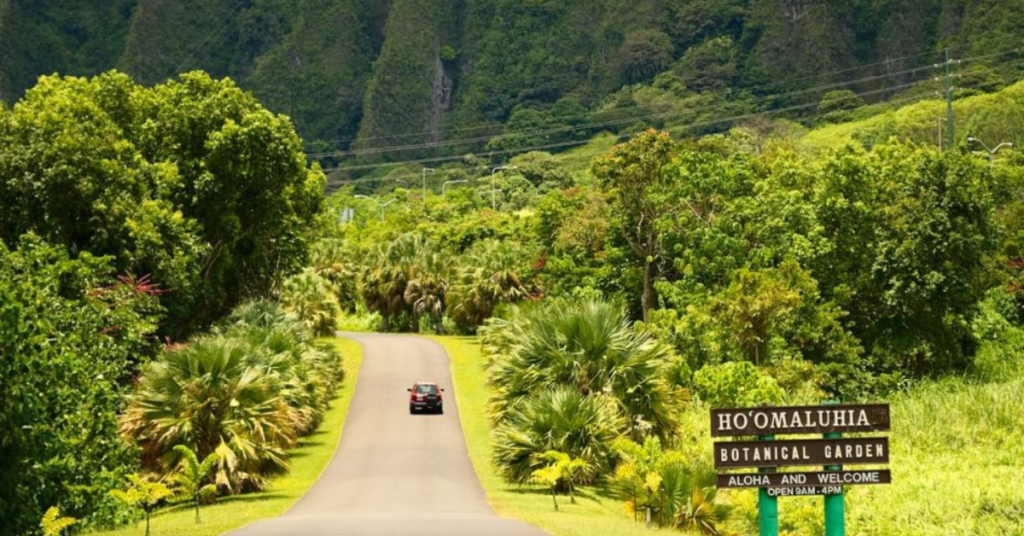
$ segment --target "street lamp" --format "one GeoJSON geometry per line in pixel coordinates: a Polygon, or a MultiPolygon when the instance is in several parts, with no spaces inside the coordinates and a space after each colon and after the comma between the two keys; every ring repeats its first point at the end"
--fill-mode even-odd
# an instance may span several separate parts
{"type": "Polygon", "coordinates": [[[422,180],[423,198],[425,202],[427,194],[426,180],[426,176],[427,172],[434,173],[437,171],[433,168],[422,168],[422,180]]]}
{"type": "Polygon", "coordinates": [[[1013,148],[1013,143],[1009,142],[1004,142],[997,145],[993,148],[989,148],[983,141],[974,137],[968,137],[967,141],[972,143],[976,143],[982,146],[988,154],[990,165],[993,163],[995,154],[1004,147],[1009,148],[1013,148]]]}
{"type": "Polygon", "coordinates": [[[496,210],[496,193],[495,182],[496,172],[500,170],[511,169],[518,169],[518,166],[499,166],[492,169],[491,184],[492,210],[496,210]]]}
{"type": "Polygon", "coordinates": [[[470,182],[467,180],[450,180],[442,183],[442,196],[444,196],[445,195],[447,186],[451,184],[466,183],[470,182]]]}
{"type": "Polygon", "coordinates": [[[381,221],[384,221],[385,210],[386,206],[387,206],[395,201],[395,199],[392,199],[386,202],[382,203],[371,197],[363,195],[356,195],[355,198],[360,199],[367,199],[372,201],[378,205],[380,209],[380,217],[381,221]]]}

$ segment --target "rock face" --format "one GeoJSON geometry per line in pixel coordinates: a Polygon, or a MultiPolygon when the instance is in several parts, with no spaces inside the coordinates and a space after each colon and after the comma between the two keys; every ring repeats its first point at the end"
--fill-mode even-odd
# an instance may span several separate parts
{"type": "Polygon", "coordinates": [[[991,53],[1014,48],[1024,29],[1024,8],[1002,0],[869,0],[529,0],[77,0],[0,0],[0,98],[16,99],[43,74],[94,74],[115,67],[150,85],[185,70],[204,69],[216,76],[232,76],[273,109],[290,115],[313,148],[365,151],[385,145],[417,145],[385,155],[363,154],[362,158],[402,160],[433,152],[428,145],[468,134],[438,132],[475,128],[474,136],[498,131],[517,109],[547,110],[566,97],[592,111],[627,84],[675,80],[691,91],[737,87],[759,94],[800,90],[842,80],[865,79],[855,90],[882,90],[911,81],[915,66],[934,60],[934,53],[950,45],[958,58],[985,55],[993,68],[1006,79],[1022,75],[1020,60],[991,53]]]}

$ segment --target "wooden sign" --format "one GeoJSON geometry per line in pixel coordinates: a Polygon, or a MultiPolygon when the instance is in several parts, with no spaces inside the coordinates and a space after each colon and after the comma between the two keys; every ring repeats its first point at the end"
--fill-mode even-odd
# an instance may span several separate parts
{"type": "Polygon", "coordinates": [[[718,442],[714,444],[714,463],[716,468],[803,466],[816,465],[843,465],[884,464],[889,462],[889,451],[888,438],[855,438],[851,439],[829,439],[761,441],[718,442]]]}
{"type": "Polygon", "coordinates": [[[868,470],[770,473],[740,473],[718,474],[716,478],[716,484],[718,488],[762,488],[842,486],[849,485],[890,484],[891,480],[891,472],[887,469],[868,470]]]}
{"type": "Polygon", "coordinates": [[[836,405],[789,407],[772,407],[711,410],[711,433],[713,437],[799,434],[812,433],[889,431],[890,427],[889,404],[871,404],[869,405],[836,405]]]}

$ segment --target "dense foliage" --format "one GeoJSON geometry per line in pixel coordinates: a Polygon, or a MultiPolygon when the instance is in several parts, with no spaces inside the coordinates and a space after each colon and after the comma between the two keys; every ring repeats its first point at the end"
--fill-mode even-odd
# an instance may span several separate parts
{"type": "Polygon", "coordinates": [[[175,335],[187,333],[223,315],[246,296],[266,296],[284,276],[298,269],[306,260],[305,228],[318,210],[323,188],[322,174],[306,169],[299,140],[287,118],[269,113],[255,99],[227,80],[217,82],[198,72],[147,90],[123,75],[110,72],[90,80],[74,78],[45,78],[8,112],[0,112],[0,226],[0,239],[12,245],[22,233],[32,232],[75,253],[83,251],[112,256],[118,272],[146,276],[167,292],[160,297],[167,314],[160,331],[175,335]]]}
{"type": "Polygon", "coordinates": [[[26,235],[10,250],[0,242],[0,401],[0,508],[4,513],[3,534],[25,534],[37,527],[44,511],[59,504],[64,512],[80,519],[119,517],[106,495],[135,464],[135,452],[118,438],[116,414],[123,409],[126,382],[139,362],[155,354],[156,300],[143,285],[115,279],[110,260],[83,253],[73,260],[62,247],[48,245],[35,236],[26,235]]]}

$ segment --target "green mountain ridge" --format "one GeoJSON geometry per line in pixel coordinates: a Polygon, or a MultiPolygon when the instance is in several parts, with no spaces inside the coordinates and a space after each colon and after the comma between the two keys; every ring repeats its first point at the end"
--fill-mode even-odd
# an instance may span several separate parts
{"type": "Polygon", "coordinates": [[[313,152],[343,151],[324,163],[398,161],[433,155],[518,149],[575,139],[573,130],[515,140],[493,136],[619,120],[622,128],[662,125],[660,120],[643,118],[670,111],[691,122],[818,101],[828,89],[851,89],[870,103],[897,95],[901,89],[936,76],[942,50],[951,46],[955,57],[975,60],[963,68],[989,91],[1019,78],[1024,69],[1015,49],[1024,30],[1024,0],[635,0],[395,0],[75,0],[0,0],[0,99],[12,103],[43,74],[90,75],[116,67],[145,84],[155,84],[180,72],[196,69],[234,78],[274,110],[291,116],[313,152]]]}

